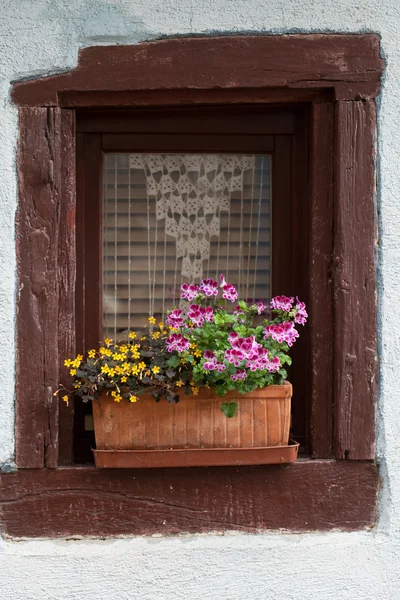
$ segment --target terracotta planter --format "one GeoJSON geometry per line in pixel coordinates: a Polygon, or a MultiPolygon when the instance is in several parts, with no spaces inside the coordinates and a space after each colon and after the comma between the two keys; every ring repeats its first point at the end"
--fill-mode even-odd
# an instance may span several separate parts
{"type": "MultiPolygon", "coordinates": [[[[103,394],[98,402],[93,402],[94,425],[97,449],[94,454],[98,465],[100,455],[105,455],[103,451],[125,452],[152,451],[168,453],[164,451],[243,449],[244,450],[287,447],[289,438],[292,386],[287,383],[281,386],[272,386],[243,395],[231,392],[222,399],[203,387],[198,396],[188,396],[182,394],[179,403],[172,405],[163,399],[157,404],[151,396],[142,395],[136,403],[123,402],[115,403],[113,399],[103,394]],[[234,400],[238,400],[238,411],[233,418],[227,419],[220,409],[220,403],[234,400]]],[[[208,459],[206,464],[240,464],[236,461],[226,460],[219,463],[208,459]]],[[[135,464],[125,464],[122,466],[140,466],[135,464]]],[[[102,465],[98,466],[120,466],[118,465],[102,465]]],[[[162,466],[168,466],[163,460],[162,466]]]]}

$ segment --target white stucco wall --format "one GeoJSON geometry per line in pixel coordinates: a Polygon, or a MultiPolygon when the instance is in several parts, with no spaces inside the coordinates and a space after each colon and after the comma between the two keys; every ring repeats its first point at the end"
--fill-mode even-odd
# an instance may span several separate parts
{"type": "Polygon", "coordinates": [[[378,32],[382,38],[382,47],[387,66],[379,108],[378,198],[380,221],[380,281],[379,318],[381,375],[380,380],[378,450],[383,480],[378,525],[372,532],[295,535],[279,534],[248,536],[238,534],[99,541],[0,541],[0,599],[76,600],[85,598],[158,600],[189,599],[287,600],[301,596],[313,600],[373,600],[400,599],[400,434],[400,395],[396,381],[399,375],[398,357],[400,353],[400,187],[400,0],[174,0],[0,0],[0,258],[1,270],[0,305],[0,463],[12,460],[14,447],[13,432],[15,281],[14,219],[16,207],[16,181],[15,162],[17,131],[16,109],[9,102],[10,83],[17,79],[69,69],[76,64],[78,48],[86,45],[135,43],[165,35],[224,32],[378,32]]]}

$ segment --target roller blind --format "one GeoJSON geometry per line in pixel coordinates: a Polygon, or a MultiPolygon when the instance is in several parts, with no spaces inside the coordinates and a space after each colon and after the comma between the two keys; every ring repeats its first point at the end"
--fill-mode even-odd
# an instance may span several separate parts
{"type": "Polygon", "coordinates": [[[162,320],[167,309],[178,305],[181,282],[198,282],[204,277],[218,278],[220,273],[224,273],[227,280],[237,286],[241,298],[251,301],[268,300],[270,296],[270,209],[271,205],[270,182],[271,156],[215,154],[149,154],[109,153],[104,156],[104,182],[102,231],[103,267],[103,334],[117,339],[121,338],[125,330],[142,328],[151,314],[162,320]]]}

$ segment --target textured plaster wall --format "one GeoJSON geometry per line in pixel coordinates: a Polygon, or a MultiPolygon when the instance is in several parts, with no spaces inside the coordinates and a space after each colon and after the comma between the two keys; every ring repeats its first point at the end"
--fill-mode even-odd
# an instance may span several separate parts
{"type": "Polygon", "coordinates": [[[163,36],[226,32],[294,33],[298,32],[376,32],[380,34],[387,67],[379,108],[378,165],[378,203],[380,223],[379,298],[380,361],[379,430],[378,452],[383,480],[378,526],[372,532],[345,534],[339,533],[299,535],[276,534],[252,536],[237,535],[93,541],[46,541],[22,542],[0,541],[0,597],[5,600],[46,599],[52,600],[94,598],[157,600],[194,599],[288,600],[303,596],[311,600],[400,599],[400,438],[398,431],[400,420],[400,392],[396,384],[399,377],[398,357],[400,353],[400,170],[399,166],[400,146],[400,4],[398,0],[180,0],[0,0],[0,254],[1,274],[0,297],[0,463],[12,461],[14,446],[13,440],[15,283],[14,217],[16,208],[16,162],[17,114],[9,99],[11,81],[68,69],[76,64],[78,48],[86,45],[135,43],[163,36]]]}

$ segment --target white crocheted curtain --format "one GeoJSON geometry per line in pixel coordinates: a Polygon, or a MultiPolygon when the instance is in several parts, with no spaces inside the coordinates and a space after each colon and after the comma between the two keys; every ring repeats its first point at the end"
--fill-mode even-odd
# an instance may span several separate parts
{"type": "Polygon", "coordinates": [[[222,271],[228,280],[238,286],[241,296],[250,300],[265,300],[269,297],[270,161],[269,156],[212,154],[143,154],[106,154],[104,166],[103,234],[103,321],[105,333],[115,338],[126,329],[143,326],[147,316],[155,314],[163,318],[167,309],[179,303],[179,288],[182,281],[199,282],[204,276],[217,278],[222,271]]]}

